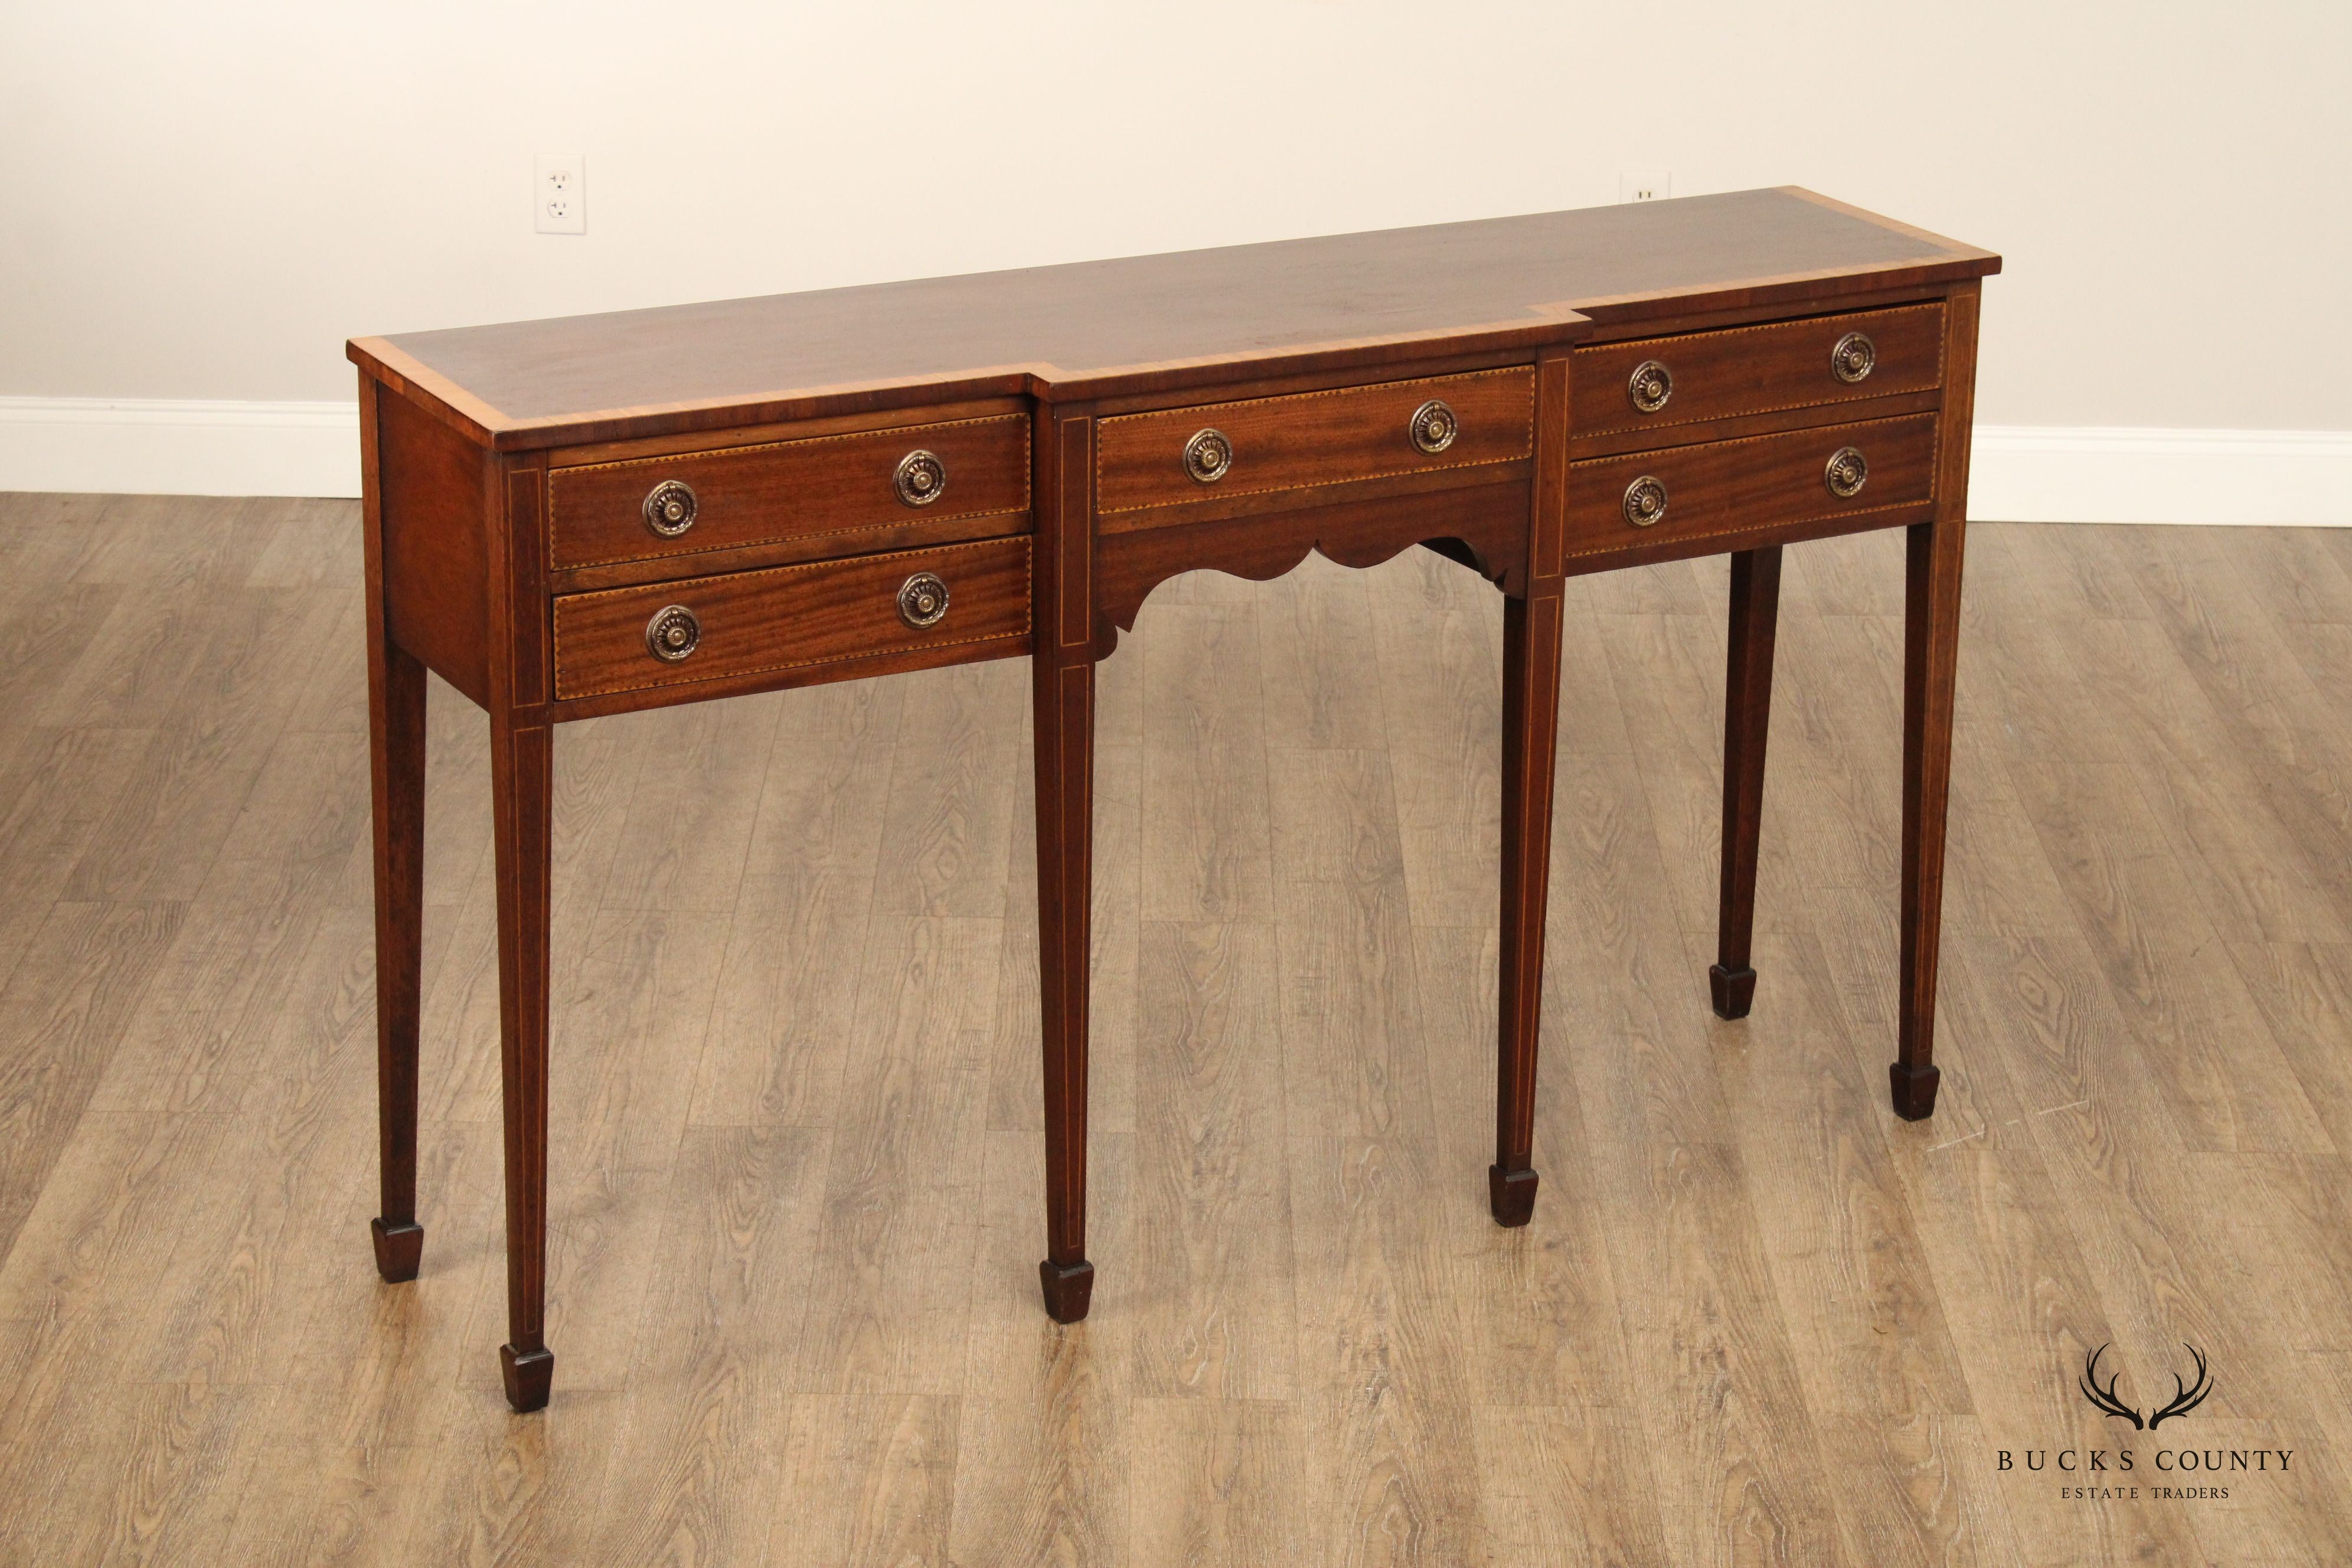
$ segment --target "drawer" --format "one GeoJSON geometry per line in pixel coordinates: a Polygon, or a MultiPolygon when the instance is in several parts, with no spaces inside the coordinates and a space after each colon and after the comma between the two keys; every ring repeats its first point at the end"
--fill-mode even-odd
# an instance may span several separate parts
{"type": "Polygon", "coordinates": [[[1864,398],[1937,389],[1941,385],[1944,307],[1938,302],[1582,347],[1571,352],[1572,431],[1579,437],[1642,429],[1665,430],[1704,421],[1814,407],[1828,409],[1864,398]]]}
{"type": "Polygon", "coordinates": [[[1570,465],[1565,533],[1568,556],[1874,514],[1932,500],[1938,416],[1924,414],[1574,462],[1570,465]],[[1831,486],[1832,462],[1846,450],[1861,453],[1864,472],[1859,489],[1843,495],[1831,486]]]}
{"type": "Polygon", "coordinates": [[[560,596],[552,601],[555,697],[570,699],[779,671],[880,656],[961,647],[971,660],[1026,652],[1029,636],[1031,540],[1025,535],[965,544],[872,555],[560,596]],[[924,588],[944,587],[944,607],[925,601],[924,588]]]}
{"type": "Polygon", "coordinates": [[[1534,374],[1530,366],[1183,407],[1104,418],[1097,426],[1097,507],[1108,531],[1182,520],[1181,509],[1243,496],[1318,489],[1371,480],[1462,469],[1468,483],[1475,469],[1529,458],[1533,445],[1534,374]]]}
{"type": "Polygon", "coordinates": [[[560,570],[822,537],[839,537],[845,553],[861,548],[856,538],[906,523],[1003,514],[1008,533],[1024,528],[1029,501],[1029,418],[1010,415],[781,441],[716,450],[551,468],[548,484],[550,567],[560,570]]]}

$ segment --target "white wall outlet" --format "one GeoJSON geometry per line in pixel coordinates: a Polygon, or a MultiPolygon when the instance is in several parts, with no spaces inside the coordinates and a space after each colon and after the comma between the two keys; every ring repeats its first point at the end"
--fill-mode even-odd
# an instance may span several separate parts
{"type": "Polygon", "coordinates": [[[534,166],[534,225],[537,233],[579,235],[585,233],[584,159],[580,153],[537,154],[534,166]]]}
{"type": "Polygon", "coordinates": [[[1621,173],[1621,204],[1668,198],[1671,195],[1671,172],[1621,173]]]}

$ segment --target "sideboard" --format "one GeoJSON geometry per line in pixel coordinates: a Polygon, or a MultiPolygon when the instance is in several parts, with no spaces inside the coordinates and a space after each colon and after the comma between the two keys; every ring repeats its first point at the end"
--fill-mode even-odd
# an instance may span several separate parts
{"type": "Polygon", "coordinates": [[[1360,567],[1423,544],[1492,582],[1504,596],[1496,1133],[1488,1198],[1499,1224],[1528,1224],[1538,1182],[1531,1150],[1565,580],[1579,574],[1720,552],[1731,555],[1719,950],[1707,979],[1718,1015],[1744,1016],[1758,985],[1749,955],[1781,548],[1858,530],[1907,530],[1900,946],[1893,1110],[1906,1119],[1931,1113],[1937,940],[1979,289],[2000,258],[1794,188],[353,341],[361,395],[374,832],[382,1207],[372,1232],[383,1278],[413,1280],[423,1253],[415,1206],[426,670],[489,714],[501,1010],[509,1319],[504,1387],[518,1411],[547,1403],[553,1363],[545,1334],[552,734],[567,720],[1023,655],[1033,668],[1046,1178],[1044,1304],[1065,1323],[1087,1315],[1095,1270],[1085,1250],[1092,759],[1097,671],[1157,584],[1200,568],[1270,579],[1314,552],[1360,567]]]}

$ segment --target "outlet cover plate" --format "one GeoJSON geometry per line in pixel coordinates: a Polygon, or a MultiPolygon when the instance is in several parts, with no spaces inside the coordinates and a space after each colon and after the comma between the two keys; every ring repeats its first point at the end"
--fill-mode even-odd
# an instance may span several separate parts
{"type": "Polygon", "coordinates": [[[535,231],[541,234],[585,235],[584,156],[576,153],[541,154],[535,156],[533,195],[535,231]]]}
{"type": "Polygon", "coordinates": [[[1628,203],[1669,198],[1671,195],[1671,173],[1664,171],[1621,173],[1620,203],[1628,203]]]}

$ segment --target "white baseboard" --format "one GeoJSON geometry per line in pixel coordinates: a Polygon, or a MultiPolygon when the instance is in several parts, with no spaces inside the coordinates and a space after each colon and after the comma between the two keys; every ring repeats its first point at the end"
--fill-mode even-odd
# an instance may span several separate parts
{"type": "MultiPolygon", "coordinates": [[[[2352,432],[1984,426],[1976,430],[1969,512],[1982,521],[2352,525],[2352,432]]],[[[0,490],[352,497],[359,493],[356,405],[343,403],[45,398],[0,396],[0,490]]]]}
{"type": "Polygon", "coordinates": [[[355,497],[360,493],[357,404],[331,402],[0,397],[0,490],[158,494],[355,497]]]}
{"type": "Polygon", "coordinates": [[[2133,427],[2052,427],[1979,426],[1974,434],[1969,514],[1982,521],[2352,526],[2352,432],[2133,427]]]}

